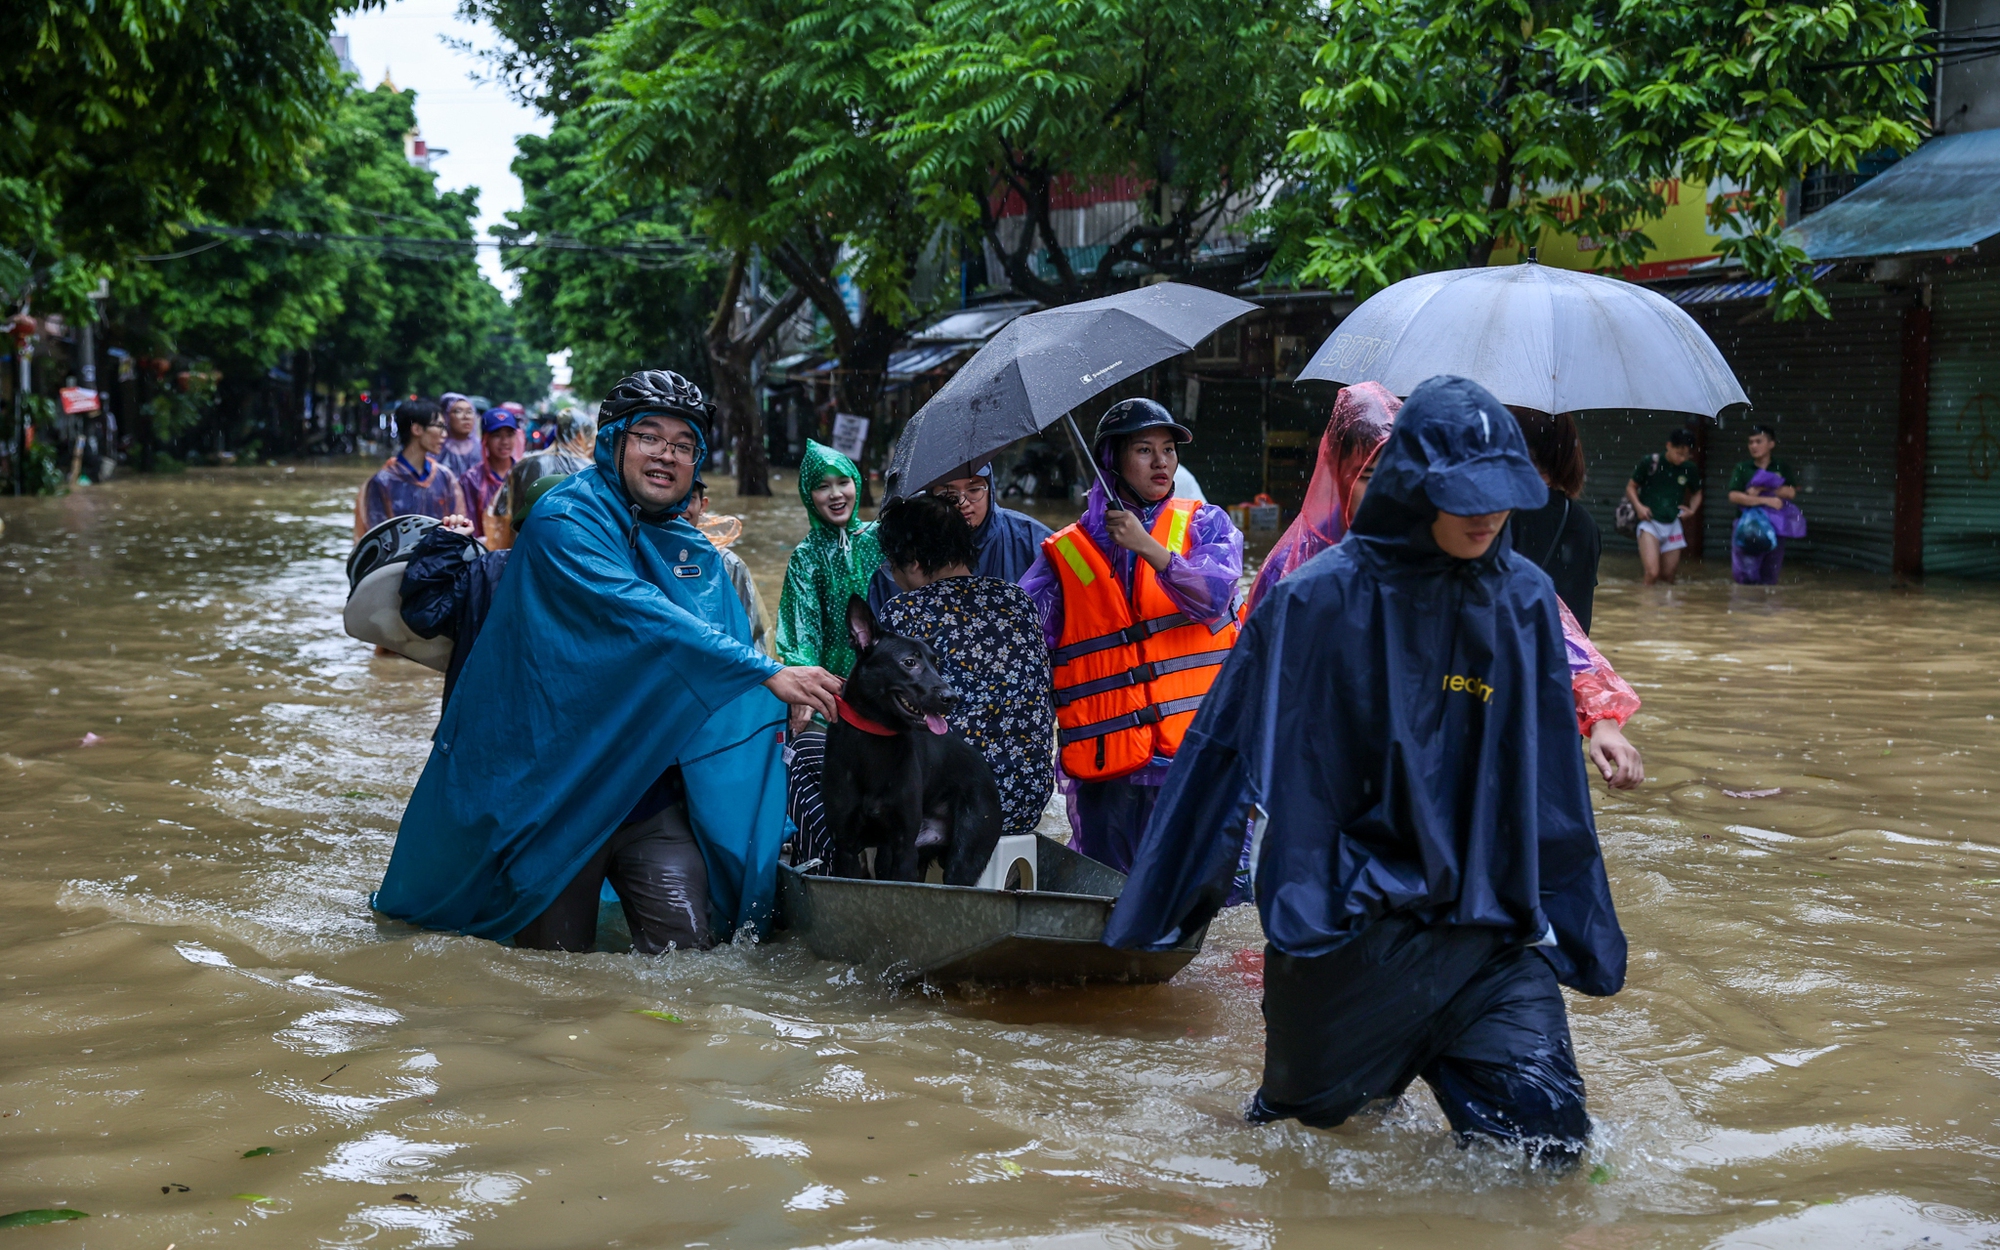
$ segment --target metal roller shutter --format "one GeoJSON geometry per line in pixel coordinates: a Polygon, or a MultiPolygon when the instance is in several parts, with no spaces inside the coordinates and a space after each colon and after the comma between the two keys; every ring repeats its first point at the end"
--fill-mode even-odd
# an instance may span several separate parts
{"type": "Polygon", "coordinates": [[[1923,560],[1925,573],[1990,578],[2000,577],[2000,281],[1942,283],[1933,288],[1932,357],[1926,474],[1923,560]]]}
{"type": "Polygon", "coordinates": [[[1198,479],[1209,502],[1222,506],[1249,500],[1263,489],[1264,427],[1268,384],[1263,379],[1203,378],[1197,413],[1189,423],[1195,442],[1182,453],[1185,464],[1198,479]]]}
{"type": "Polygon", "coordinates": [[[1897,410],[1900,375],[1902,310],[1874,300],[1835,305],[1832,321],[1809,316],[1792,322],[1733,324],[1743,313],[1734,309],[1705,316],[1702,323],[1730,363],[1753,406],[1709,433],[1706,535],[1709,561],[1727,560],[1729,534],[1737,513],[1725,498],[1730,471],[1745,455],[1742,442],[1751,424],[1769,424],[1778,433],[1778,457],[1793,464],[1800,476],[1798,501],[1808,520],[1809,538],[1790,543],[1791,555],[1818,563],[1889,572],[1892,559],[1897,410]]]}

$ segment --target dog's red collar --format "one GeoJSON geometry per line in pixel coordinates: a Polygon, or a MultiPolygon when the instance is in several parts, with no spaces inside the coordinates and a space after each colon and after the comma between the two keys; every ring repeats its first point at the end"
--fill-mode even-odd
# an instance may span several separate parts
{"type": "Polygon", "coordinates": [[[883,725],[860,714],[841,696],[836,695],[835,701],[841,722],[848,724],[863,732],[878,736],[896,736],[900,731],[883,725]]]}

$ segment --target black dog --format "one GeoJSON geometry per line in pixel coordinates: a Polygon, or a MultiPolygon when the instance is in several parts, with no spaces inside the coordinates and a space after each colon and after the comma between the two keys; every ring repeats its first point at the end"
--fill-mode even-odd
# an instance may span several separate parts
{"type": "Polygon", "coordinates": [[[867,848],[875,848],[874,875],[876,879],[918,882],[931,862],[942,862],[945,884],[973,885],[987,864],[1002,832],[1002,815],[996,784],[984,756],[943,720],[957,698],[937,672],[934,652],[923,642],[882,630],[863,598],[853,596],[846,611],[850,633],[860,657],[846,683],[841,719],[828,729],[822,786],[833,850],[833,876],[868,878],[867,848]]]}

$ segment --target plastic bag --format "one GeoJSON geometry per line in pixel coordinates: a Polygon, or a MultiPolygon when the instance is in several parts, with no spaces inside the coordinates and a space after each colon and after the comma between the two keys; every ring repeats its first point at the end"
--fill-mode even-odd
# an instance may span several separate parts
{"type": "Polygon", "coordinates": [[[1732,543],[1736,550],[1747,556],[1756,557],[1766,555],[1775,548],[1777,540],[1776,532],[1767,514],[1767,509],[1759,507],[1743,510],[1733,529],[1732,543]]]}

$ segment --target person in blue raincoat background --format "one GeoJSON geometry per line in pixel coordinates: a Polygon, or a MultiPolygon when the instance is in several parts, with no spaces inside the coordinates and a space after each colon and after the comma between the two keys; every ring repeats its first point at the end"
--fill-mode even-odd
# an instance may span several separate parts
{"type": "Polygon", "coordinates": [[[1405,401],[1347,541],[1320,554],[1273,588],[1255,610],[1177,756],[1103,940],[1121,948],[1164,948],[1209,920],[1228,896],[1247,814],[1256,813],[1252,885],[1266,935],[1266,1071],[1248,1118],[1329,1127],[1424,1078],[1457,1132],[1522,1143],[1547,1163],[1576,1159],[1590,1130],[1559,984],[1598,996],[1621,989],[1627,959],[1594,828],[1555,593],[1546,574],[1497,539],[1512,510],[1536,507],[1547,495],[1513,417],[1488,391],[1463,378],[1431,378],[1405,401]]]}
{"type": "Polygon", "coordinates": [[[783,701],[831,713],[839,682],[817,667],[782,668],[750,646],[748,621],[713,545],[681,516],[706,447],[706,405],[697,387],[671,372],[647,371],[621,381],[601,406],[594,467],[570,476],[540,499],[509,560],[486,622],[443,711],[429,759],[408,806],[374,907],[397,920],[545,949],[588,950],[594,943],[600,887],[607,879],[619,896],[640,953],[702,945],[769,921],[783,821],[783,701]]]}

